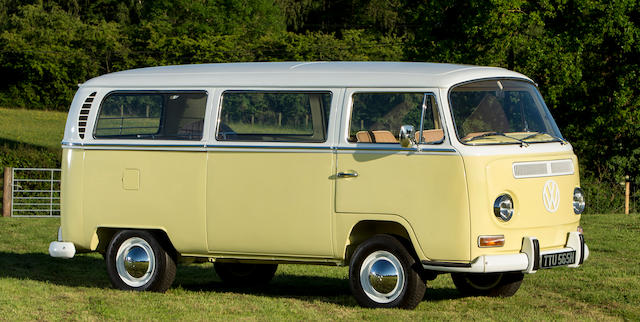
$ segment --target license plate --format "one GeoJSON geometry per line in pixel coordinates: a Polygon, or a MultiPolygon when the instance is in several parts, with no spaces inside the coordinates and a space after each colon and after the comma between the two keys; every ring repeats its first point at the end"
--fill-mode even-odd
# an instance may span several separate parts
{"type": "Polygon", "coordinates": [[[576,260],[576,251],[570,251],[566,252],[557,253],[549,254],[545,254],[541,255],[541,268],[549,268],[559,266],[564,266],[574,264],[576,260]]]}

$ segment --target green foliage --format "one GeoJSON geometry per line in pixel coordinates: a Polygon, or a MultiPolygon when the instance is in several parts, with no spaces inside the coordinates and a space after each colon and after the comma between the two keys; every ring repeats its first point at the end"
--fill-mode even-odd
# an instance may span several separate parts
{"type": "Polygon", "coordinates": [[[295,33],[286,31],[285,17],[278,6],[267,0],[238,1],[137,1],[125,2],[105,0],[82,4],[72,0],[37,2],[30,4],[3,0],[5,5],[0,14],[0,72],[5,76],[0,82],[0,106],[11,106],[39,109],[66,110],[75,92],[75,85],[102,74],[137,67],[161,65],[242,61],[323,60],[401,60],[403,41],[401,37],[372,34],[360,29],[343,31],[339,34],[320,32],[295,33]]]}
{"type": "MultiPolygon", "coordinates": [[[[600,178],[596,177],[592,174],[587,174],[582,176],[581,183],[586,195],[587,204],[586,213],[623,213],[625,202],[625,182],[624,177],[622,180],[613,182],[607,178],[600,178]]],[[[629,204],[631,213],[636,213],[640,212],[640,178],[636,177],[630,177],[630,199],[629,204]]]]}
{"type": "Polygon", "coordinates": [[[66,110],[75,92],[75,85],[108,69],[102,68],[103,58],[106,66],[110,66],[110,56],[100,57],[105,49],[118,50],[120,40],[117,34],[119,26],[112,23],[102,23],[95,25],[86,24],[57,7],[47,10],[37,5],[27,5],[19,8],[18,12],[9,18],[0,35],[0,47],[2,51],[0,58],[0,72],[4,76],[0,82],[0,104],[7,106],[29,106],[34,108],[66,110]]]}
{"type": "MultiPolygon", "coordinates": [[[[633,0],[609,2],[591,1],[517,1],[494,0],[488,1],[443,2],[438,1],[421,4],[411,11],[411,21],[418,26],[406,51],[408,59],[441,61],[506,67],[526,74],[539,84],[542,93],[564,136],[571,142],[582,163],[587,165],[583,174],[589,183],[618,184],[628,173],[636,182],[640,176],[640,50],[640,4],[633,0]],[[441,14],[428,15],[428,11],[441,14]]],[[[612,208],[604,205],[598,211],[612,208]]],[[[593,195],[599,201],[599,196],[593,195]]]]}
{"type": "Polygon", "coordinates": [[[138,1],[102,0],[90,1],[68,0],[0,0],[0,102],[0,106],[38,109],[67,110],[77,84],[102,74],[131,68],[175,64],[256,61],[379,60],[429,61],[499,66],[524,73],[539,84],[543,95],[563,134],[573,145],[585,168],[583,174],[593,182],[617,183],[629,174],[635,182],[640,178],[640,9],[638,0],[603,1],[579,0],[402,1],[398,0],[290,0],[138,1]]]}

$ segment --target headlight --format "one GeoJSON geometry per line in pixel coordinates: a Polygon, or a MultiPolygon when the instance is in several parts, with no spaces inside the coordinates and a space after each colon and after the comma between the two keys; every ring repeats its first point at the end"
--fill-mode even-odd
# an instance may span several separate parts
{"type": "Polygon", "coordinates": [[[503,221],[508,221],[512,218],[514,211],[513,201],[511,197],[507,194],[503,194],[496,199],[494,203],[494,215],[503,221]]]}
{"type": "Polygon", "coordinates": [[[581,214],[584,210],[586,205],[585,200],[584,191],[580,188],[578,187],[574,189],[573,200],[573,209],[575,214],[581,214]]]}

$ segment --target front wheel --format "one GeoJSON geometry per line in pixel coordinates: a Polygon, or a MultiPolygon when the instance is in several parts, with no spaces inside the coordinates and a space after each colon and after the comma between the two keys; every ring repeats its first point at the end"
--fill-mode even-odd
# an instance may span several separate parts
{"type": "Polygon", "coordinates": [[[451,276],[456,287],[463,295],[472,296],[508,297],[512,296],[516,293],[523,281],[524,273],[452,273],[451,276]]]}
{"type": "Polygon", "coordinates": [[[176,275],[176,265],[174,260],[154,237],[151,233],[145,231],[125,230],[117,233],[108,245],[105,257],[108,275],[114,287],[124,290],[165,292],[171,285],[176,275]]]}
{"type": "Polygon", "coordinates": [[[363,307],[378,308],[389,308],[396,307],[408,309],[414,309],[423,298],[426,288],[426,283],[421,278],[416,266],[417,262],[400,242],[394,237],[387,235],[377,235],[367,240],[358,246],[352,257],[349,269],[349,278],[351,291],[357,302],[363,307]]]}

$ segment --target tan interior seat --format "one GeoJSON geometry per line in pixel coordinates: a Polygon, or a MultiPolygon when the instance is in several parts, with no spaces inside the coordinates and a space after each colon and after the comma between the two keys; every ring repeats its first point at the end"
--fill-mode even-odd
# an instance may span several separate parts
{"type": "MultiPolygon", "coordinates": [[[[431,142],[438,142],[444,139],[444,133],[442,129],[431,129],[429,130],[424,130],[422,131],[424,139],[424,142],[428,143],[431,142]]],[[[416,142],[420,142],[420,134],[421,133],[417,132],[415,134],[415,138],[416,142]]]]}
{"type": "Polygon", "coordinates": [[[357,142],[364,143],[398,143],[397,139],[394,136],[390,131],[382,130],[377,130],[373,131],[360,131],[356,133],[357,142]]]}

